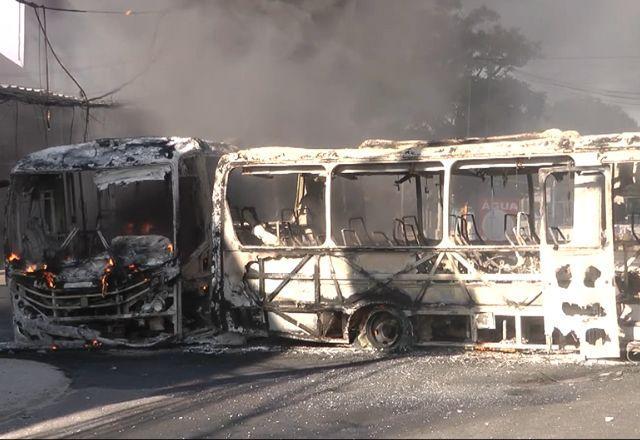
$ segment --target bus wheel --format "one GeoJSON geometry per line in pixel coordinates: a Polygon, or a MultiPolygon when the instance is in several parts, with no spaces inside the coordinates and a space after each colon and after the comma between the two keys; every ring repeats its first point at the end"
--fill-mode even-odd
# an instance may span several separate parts
{"type": "Polygon", "coordinates": [[[412,342],[412,327],[408,318],[400,311],[392,307],[376,307],[369,312],[361,323],[360,330],[357,340],[362,347],[367,348],[371,348],[383,352],[395,352],[404,350],[409,348],[412,342]]]}

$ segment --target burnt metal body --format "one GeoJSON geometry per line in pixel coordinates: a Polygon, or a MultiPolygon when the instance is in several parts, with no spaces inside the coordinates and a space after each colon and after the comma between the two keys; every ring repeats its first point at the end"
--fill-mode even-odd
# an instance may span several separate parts
{"type": "Polygon", "coordinates": [[[241,151],[224,156],[218,164],[213,200],[214,285],[230,327],[240,330],[253,329],[291,338],[338,343],[354,342],[366,312],[377,306],[401,311],[410,321],[415,342],[427,345],[454,345],[506,349],[580,350],[587,357],[618,357],[622,344],[636,338],[636,321],[640,320],[636,268],[640,242],[635,238],[634,211],[637,164],[640,160],[640,135],[635,133],[595,136],[551,130],[543,133],[437,142],[372,140],[355,149],[308,149],[269,147],[241,151]],[[255,183],[257,193],[272,182],[278,191],[241,199],[229,189],[264,178],[264,184],[255,183]],[[393,175],[401,202],[394,202],[375,181],[393,175]],[[496,203],[493,196],[510,185],[519,197],[496,203]],[[479,218],[483,204],[496,205],[483,219],[479,218]],[[473,193],[481,193],[483,184],[491,199],[483,202],[473,193]],[[368,208],[386,197],[381,209],[375,214],[368,208]],[[287,176],[292,182],[289,196],[282,195],[287,176]],[[362,183],[358,190],[341,191],[356,180],[362,183]],[[627,209],[626,214],[616,217],[613,206],[627,209]],[[316,223],[308,219],[308,211],[315,214],[316,223]],[[304,198],[316,196],[315,205],[304,198]],[[629,226],[633,234],[620,232],[629,226]]]}
{"type": "Polygon", "coordinates": [[[31,346],[74,346],[90,344],[122,344],[132,346],[147,346],[170,340],[179,340],[186,331],[212,327],[210,283],[211,248],[210,231],[211,193],[215,167],[220,156],[235,149],[225,144],[216,144],[188,138],[141,138],[137,139],[102,139],[81,144],[49,148],[32,154],[19,161],[11,174],[10,195],[6,214],[7,240],[5,246],[7,277],[12,302],[16,343],[31,346]]]}

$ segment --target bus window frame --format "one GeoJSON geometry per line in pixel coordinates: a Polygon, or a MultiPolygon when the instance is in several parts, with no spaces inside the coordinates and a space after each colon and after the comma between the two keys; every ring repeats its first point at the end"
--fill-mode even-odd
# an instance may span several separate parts
{"type": "Polygon", "coordinates": [[[282,245],[274,246],[243,244],[239,238],[233,223],[233,218],[229,201],[230,177],[233,172],[240,169],[240,175],[251,175],[263,177],[267,179],[272,175],[284,176],[289,175],[298,176],[303,173],[308,174],[314,174],[325,179],[324,187],[325,195],[325,216],[327,211],[328,202],[326,198],[329,184],[327,183],[329,178],[330,173],[324,165],[314,164],[263,164],[257,165],[246,163],[235,163],[230,166],[226,172],[225,178],[225,185],[223,202],[224,204],[224,213],[223,228],[225,239],[232,238],[232,248],[225,247],[225,250],[235,250],[243,252],[261,251],[274,252],[297,250],[316,250],[326,248],[330,238],[326,232],[327,227],[326,222],[324,227],[325,239],[322,244],[309,246],[288,246],[282,245]]]}

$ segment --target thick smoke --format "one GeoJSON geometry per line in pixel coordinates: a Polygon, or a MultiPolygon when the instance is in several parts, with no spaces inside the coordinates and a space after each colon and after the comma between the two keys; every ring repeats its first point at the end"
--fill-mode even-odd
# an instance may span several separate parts
{"type": "MultiPolygon", "coordinates": [[[[50,13],[51,38],[70,63],[89,95],[99,94],[133,78],[138,78],[112,97],[127,106],[109,113],[104,123],[93,122],[93,133],[105,135],[173,134],[232,140],[242,144],[296,144],[321,146],[355,144],[368,137],[397,135],[402,123],[417,123],[443,110],[451,99],[447,78],[437,77],[438,49],[455,45],[456,35],[438,28],[437,17],[441,12],[437,2],[403,1],[400,8],[395,2],[365,0],[317,0],[309,1],[242,0],[209,2],[193,1],[109,1],[109,9],[159,10],[170,9],[170,13],[123,16],[66,15],[50,13]]],[[[59,2],[66,6],[104,8],[103,2],[59,2]]],[[[56,82],[73,91],[68,80],[58,75],[56,82]]]]}
{"type": "MultiPolygon", "coordinates": [[[[633,15],[619,12],[640,7],[627,2],[615,2],[613,9],[589,0],[589,8],[581,8],[582,1],[544,2],[539,6],[499,0],[436,1],[408,0],[397,2],[386,0],[114,0],[107,3],[95,0],[48,0],[47,5],[77,8],[168,12],[126,15],[47,13],[50,37],[61,57],[91,97],[127,85],[111,96],[124,106],[92,114],[89,136],[181,135],[231,141],[243,145],[282,144],[324,146],[354,145],[367,138],[443,137],[452,134],[429,129],[434,120],[444,118],[468,91],[451,72],[465,75],[463,58],[470,59],[468,33],[451,27],[451,20],[442,19],[447,14],[465,14],[486,4],[502,16],[498,22],[507,28],[518,27],[529,41],[541,41],[542,56],[633,53],[638,27],[624,26],[615,43],[613,30],[622,27],[588,18],[588,10],[614,16],[630,25],[633,15]]],[[[540,59],[524,66],[527,71],[559,81],[578,82],[593,88],[616,88],[615,77],[631,88],[635,87],[625,79],[636,70],[615,68],[616,62],[589,61],[587,70],[577,61],[540,59]]],[[[471,136],[540,129],[556,125],[574,129],[581,121],[554,118],[552,114],[511,123],[510,114],[494,116],[495,107],[503,105],[501,96],[510,93],[517,95],[523,91],[496,90],[483,86],[473,92],[493,96],[472,115],[471,136]]],[[[513,72],[514,77],[531,83],[532,89],[545,92],[548,104],[585,95],[513,72]]],[[[43,68],[32,60],[37,47],[37,29],[32,18],[27,27],[28,48],[32,54],[26,68],[33,81],[12,81],[37,87],[43,68]]],[[[52,89],[78,94],[77,89],[50,57],[52,89]]],[[[545,96],[524,93],[520,99],[543,112],[545,96]]],[[[79,140],[83,119],[77,115],[75,140],[79,140]]],[[[611,131],[623,127],[636,128],[626,122],[612,126],[611,131]]],[[[458,116],[467,111],[458,104],[458,116]]],[[[48,143],[60,142],[52,135],[48,143]]]]}

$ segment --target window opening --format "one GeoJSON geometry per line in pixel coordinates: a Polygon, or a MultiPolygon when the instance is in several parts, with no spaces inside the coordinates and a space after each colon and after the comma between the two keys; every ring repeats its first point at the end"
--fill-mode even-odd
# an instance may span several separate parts
{"type": "Polygon", "coordinates": [[[249,167],[232,169],[229,177],[228,192],[228,202],[235,232],[238,239],[242,245],[275,247],[318,246],[324,243],[326,235],[325,230],[325,177],[319,174],[322,170],[316,168],[286,171],[282,169],[260,167],[254,171],[249,167]]]}
{"type": "Polygon", "coordinates": [[[443,172],[440,165],[419,164],[401,165],[397,164],[387,165],[343,166],[336,168],[332,178],[332,238],[340,246],[362,246],[387,247],[436,245],[442,238],[442,192],[443,172]]]}

